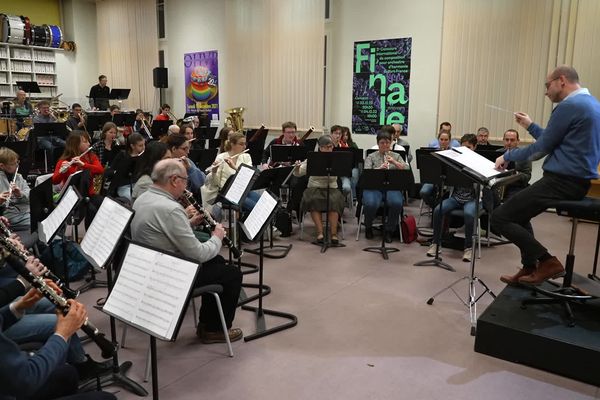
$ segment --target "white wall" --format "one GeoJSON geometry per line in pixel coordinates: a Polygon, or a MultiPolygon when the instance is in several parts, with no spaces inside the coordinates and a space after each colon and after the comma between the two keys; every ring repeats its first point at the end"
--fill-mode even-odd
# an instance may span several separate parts
{"type": "MultiPolygon", "coordinates": [[[[328,51],[330,55],[328,81],[331,85],[331,90],[327,95],[326,125],[338,124],[351,126],[352,98],[353,45],[355,41],[395,38],[412,37],[412,47],[408,125],[408,140],[412,148],[423,146],[434,137],[436,130],[440,64],[443,6],[443,0],[422,0],[418,1],[404,0],[372,0],[367,2],[360,0],[333,0],[331,20],[327,29],[329,33],[328,51]]],[[[359,147],[365,148],[376,144],[372,135],[355,135],[359,147]]]]}
{"type": "Polygon", "coordinates": [[[227,79],[225,79],[225,68],[227,61],[226,41],[227,25],[225,11],[227,2],[220,0],[170,0],[166,2],[166,40],[159,40],[159,50],[165,50],[165,65],[168,69],[169,88],[165,90],[165,100],[172,107],[172,111],[176,117],[181,118],[185,112],[185,87],[183,57],[184,53],[213,50],[218,50],[219,78],[219,94],[221,117],[222,118],[224,108],[227,103],[227,79]]]}
{"type": "Polygon", "coordinates": [[[69,104],[80,102],[85,108],[88,103],[86,97],[91,86],[97,83],[97,78],[100,73],[98,69],[96,30],[96,7],[94,2],[71,0],[62,0],[62,27],[65,40],[74,41],[77,47],[75,52],[58,51],[56,58],[58,93],[63,93],[61,100],[69,104]]]}

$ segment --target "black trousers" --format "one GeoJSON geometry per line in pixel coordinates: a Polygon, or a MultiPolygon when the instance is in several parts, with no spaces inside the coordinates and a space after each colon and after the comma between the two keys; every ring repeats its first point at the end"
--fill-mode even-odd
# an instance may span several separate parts
{"type": "MultiPolygon", "coordinates": [[[[242,284],[242,273],[237,267],[227,264],[225,260],[222,256],[218,255],[207,262],[203,263],[195,283],[196,287],[213,284],[218,284],[223,286],[223,291],[220,295],[221,302],[226,322],[228,328],[231,328],[237,306],[242,284]]],[[[199,317],[199,323],[203,325],[206,330],[210,332],[221,332],[222,328],[215,299],[212,294],[202,295],[202,304],[199,317]]]]}
{"type": "Polygon", "coordinates": [[[540,214],[548,208],[553,207],[561,200],[580,200],[585,196],[590,186],[589,180],[545,172],[542,178],[530,186],[516,193],[507,201],[493,212],[492,223],[496,230],[519,247],[521,254],[521,261],[523,266],[534,267],[537,260],[548,250],[536,240],[532,230],[528,230],[528,224],[532,218],[540,214]]]}
{"type": "Polygon", "coordinates": [[[83,393],[77,393],[78,387],[78,374],[74,366],[66,364],[52,371],[48,379],[36,393],[30,397],[20,397],[19,400],[49,400],[53,399],[58,400],[116,400],[115,395],[105,392],[101,392],[95,391],[83,393]]]}

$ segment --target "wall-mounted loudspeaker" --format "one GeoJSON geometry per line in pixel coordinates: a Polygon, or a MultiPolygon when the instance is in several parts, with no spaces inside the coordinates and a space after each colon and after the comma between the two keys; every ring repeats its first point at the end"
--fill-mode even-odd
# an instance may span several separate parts
{"type": "Polygon", "coordinates": [[[153,69],[153,83],[155,88],[168,88],[168,69],[164,67],[157,67],[153,69]]]}

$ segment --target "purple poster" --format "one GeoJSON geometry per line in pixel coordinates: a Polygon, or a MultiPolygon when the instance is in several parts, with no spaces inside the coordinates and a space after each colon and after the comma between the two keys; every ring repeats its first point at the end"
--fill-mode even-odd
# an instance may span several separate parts
{"type": "Polygon", "coordinates": [[[218,73],[218,52],[215,50],[211,51],[188,53],[184,54],[185,95],[186,97],[186,113],[197,113],[202,111],[207,112],[209,120],[219,120],[218,73]]]}
{"type": "Polygon", "coordinates": [[[352,128],[354,133],[376,134],[382,125],[401,124],[406,131],[408,123],[410,68],[412,42],[411,38],[380,40],[354,42],[353,85],[352,128]]]}

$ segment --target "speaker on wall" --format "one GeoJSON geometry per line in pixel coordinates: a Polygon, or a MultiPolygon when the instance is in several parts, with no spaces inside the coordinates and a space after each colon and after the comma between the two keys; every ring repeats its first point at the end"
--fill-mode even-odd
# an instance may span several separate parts
{"type": "Polygon", "coordinates": [[[168,69],[164,67],[157,67],[153,69],[153,83],[155,88],[168,88],[168,69]]]}

